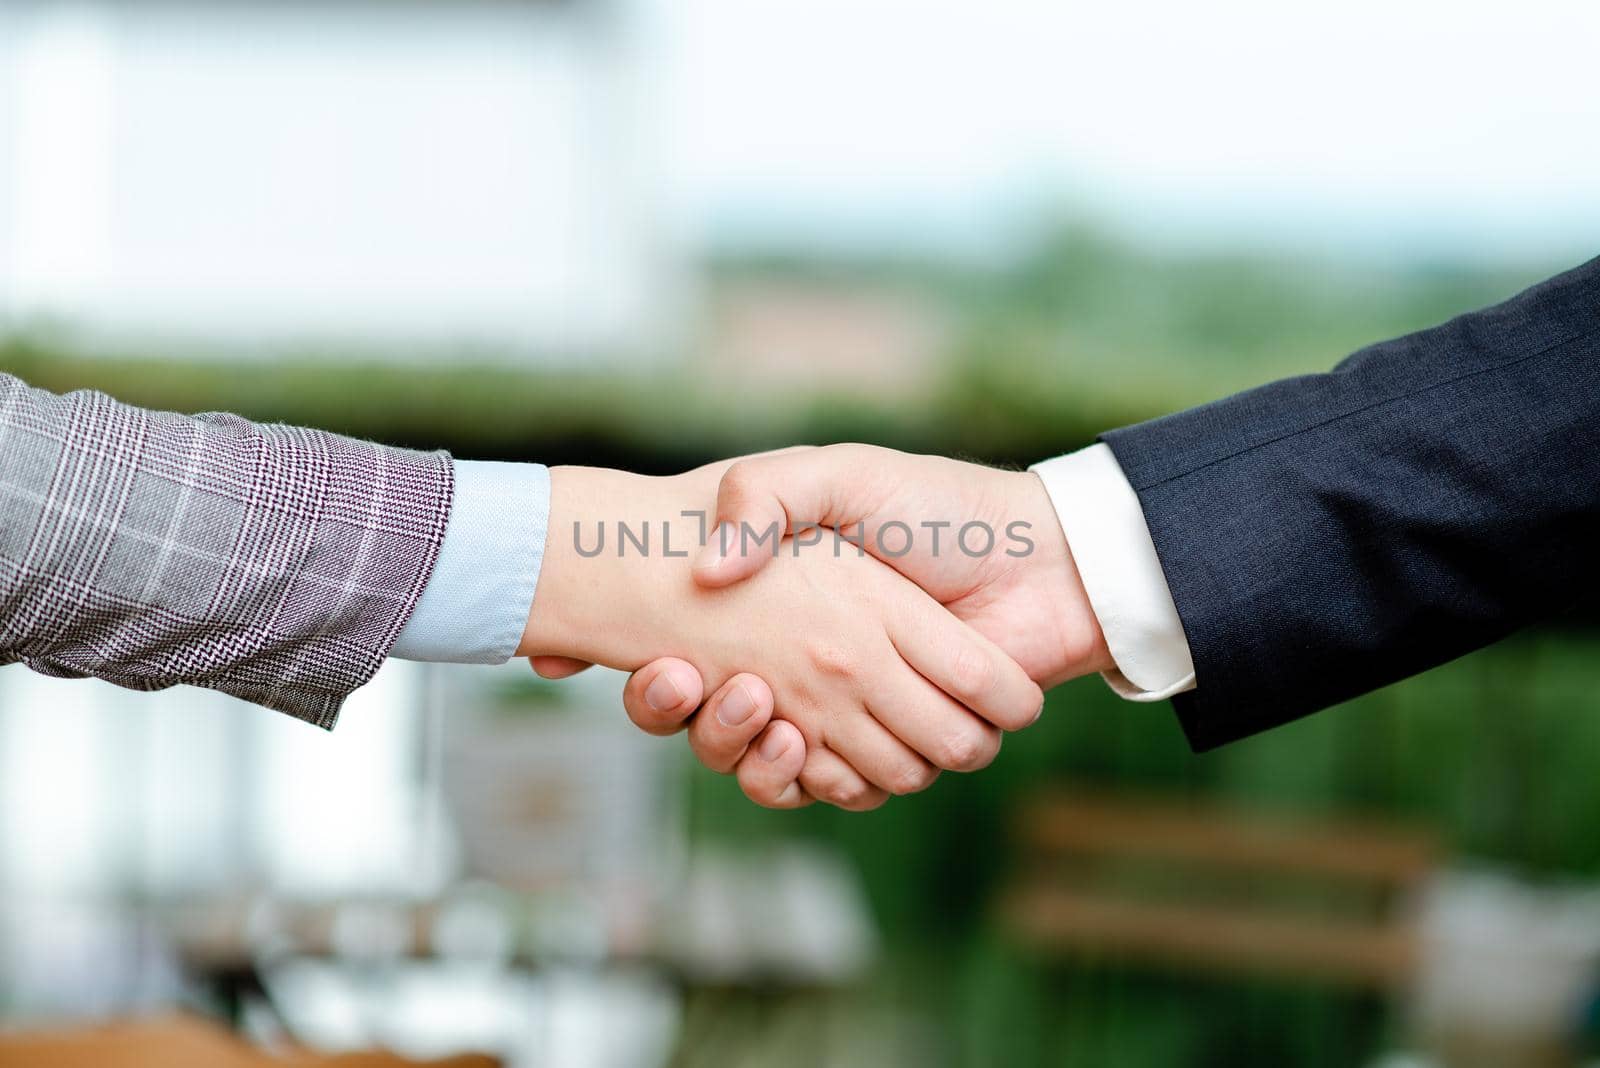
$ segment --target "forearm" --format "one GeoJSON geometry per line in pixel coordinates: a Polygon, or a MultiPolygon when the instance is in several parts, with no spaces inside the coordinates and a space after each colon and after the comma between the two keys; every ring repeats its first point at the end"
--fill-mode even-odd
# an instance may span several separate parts
{"type": "Polygon", "coordinates": [[[1193,653],[1197,689],[1176,701],[1191,741],[1203,749],[1341,701],[1470,651],[1565,607],[1597,584],[1593,547],[1600,531],[1600,260],[1498,306],[1358,353],[1333,373],[1284,382],[1106,437],[1137,491],[1193,653]]]}
{"type": "Polygon", "coordinates": [[[0,375],[0,422],[6,441],[0,460],[0,655],[55,675],[92,675],[133,689],[155,689],[182,683],[214,688],[329,727],[343,699],[377,670],[427,583],[450,512],[451,468],[448,456],[405,452],[310,430],[256,425],[230,415],[185,416],[137,409],[87,391],[58,397],[0,375]]]}

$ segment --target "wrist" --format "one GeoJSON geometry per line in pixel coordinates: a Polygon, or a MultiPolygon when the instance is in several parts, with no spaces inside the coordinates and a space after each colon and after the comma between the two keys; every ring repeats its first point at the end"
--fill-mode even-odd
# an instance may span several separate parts
{"type": "Polygon", "coordinates": [[[1029,584],[1035,584],[1044,596],[1046,632],[1049,638],[1049,654],[1044,658],[1038,681],[1046,688],[1086,674],[1109,671],[1116,667],[1099,620],[1091,602],[1058,513],[1043,481],[1034,472],[1020,472],[1017,476],[1021,485],[1021,510],[1037,533],[1038,542],[1028,561],[1029,584]]]}
{"type": "Polygon", "coordinates": [[[1062,537],[1065,556],[1061,585],[1067,592],[1060,613],[1065,625],[1076,627],[1078,638],[1069,644],[1060,667],[1068,678],[1114,670],[1117,665],[1111,653],[1097,615],[1089,598],[1070,546],[1062,537]]]}
{"type": "Polygon", "coordinates": [[[693,476],[651,477],[608,469],[568,466],[551,468],[549,537],[536,593],[517,652],[519,656],[561,656],[632,670],[660,651],[669,634],[669,606],[680,602],[682,592],[693,587],[688,567],[697,549],[703,523],[685,510],[710,508],[715,482],[702,486],[693,476]]]}
{"type": "Polygon", "coordinates": [[[1193,683],[1194,669],[1182,624],[1144,514],[1142,501],[1108,446],[1102,443],[1036,465],[1032,470],[1044,485],[1067,539],[1088,615],[1095,615],[1104,631],[1100,644],[1110,652],[1095,652],[1090,662],[1101,666],[1111,661],[1129,689],[1153,696],[1193,683]]]}
{"type": "Polygon", "coordinates": [[[527,622],[517,650],[518,656],[563,656],[599,662],[594,616],[603,602],[625,612],[626,605],[615,605],[616,596],[626,596],[626,585],[618,580],[618,559],[614,552],[595,551],[598,532],[608,526],[622,503],[630,498],[629,481],[638,477],[603,469],[566,466],[551,468],[549,532],[543,565],[527,622]]]}

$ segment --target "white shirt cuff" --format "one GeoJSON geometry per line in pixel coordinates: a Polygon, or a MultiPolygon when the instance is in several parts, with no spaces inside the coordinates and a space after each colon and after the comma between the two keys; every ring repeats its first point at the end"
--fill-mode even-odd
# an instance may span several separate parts
{"type": "Polygon", "coordinates": [[[550,474],[544,465],[488,462],[454,461],[454,495],[444,541],[428,583],[390,655],[409,660],[481,664],[502,664],[513,655],[527,624],[540,573],[546,541],[550,500],[550,474]]]}
{"type": "Polygon", "coordinates": [[[1195,687],[1194,668],[1187,641],[1137,496],[1108,446],[1102,443],[1032,466],[1049,494],[1116,668],[1102,675],[1116,693],[1132,701],[1159,701],[1195,687]]]}

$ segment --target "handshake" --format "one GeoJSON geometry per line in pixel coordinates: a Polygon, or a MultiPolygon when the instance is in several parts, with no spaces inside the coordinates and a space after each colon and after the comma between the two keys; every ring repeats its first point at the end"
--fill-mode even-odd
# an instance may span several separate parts
{"type": "Polygon", "coordinates": [[[1114,666],[1047,490],[1037,475],[860,445],[782,450],[660,478],[576,466],[552,469],[550,527],[537,592],[518,651],[544,677],[563,677],[596,663],[633,672],[624,694],[629,717],[650,734],[669,734],[685,727],[695,756],[718,773],[735,773],[746,796],[767,807],[793,808],[819,800],[859,811],[928,787],[942,770],[973,771],[993,761],[1004,731],[1023,729],[1038,718],[1047,686],[1114,666]]]}
{"type": "Polygon", "coordinates": [[[858,445],[783,450],[662,479],[573,467],[474,464],[215,413],[190,418],[129,407],[90,391],[56,396],[0,372],[0,431],[18,440],[0,458],[0,665],[20,661],[54,677],[92,676],[143,691],[184,683],[207,686],[331,728],[343,701],[388,658],[490,663],[514,650],[551,678],[597,663],[633,672],[624,699],[633,721],[654,734],[687,727],[693,751],[763,805],[789,808],[819,800],[858,810],[928,786],[941,770],[978,770],[994,758],[1003,733],[1035,721],[1047,686],[1097,670],[1128,700],[1170,699],[1190,746],[1205,751],[1387,685],[1594,599],[1600,507],[1600,258],[1493,308],[1357,352],[1330,374],[1300,376],[1104,435],[1103,441],[1020,473],[858,445]]]}

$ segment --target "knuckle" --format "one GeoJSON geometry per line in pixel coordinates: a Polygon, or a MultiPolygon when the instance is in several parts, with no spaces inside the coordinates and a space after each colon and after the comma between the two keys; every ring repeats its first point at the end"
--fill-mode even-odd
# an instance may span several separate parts
{"type": "Polygon", "coordinates": [[[993,759],[998,749],[998,738],[975,728],[960,730],[944,737],[937,747],[937,762],[941,768],[954,771],[975,771],[987,766],[993,759]]]}
{"type": "Polygon", "coordinates": [[[1022,730],[1036,721],[1041,711],[1044,699],[1042,692],[1034,688],[1030,688],[1031,692],[1019,694],[1015,700],[1008,703],[1002,714],[989,717],[995,725],[1005,730],[1014,731],[1022,730]]]}
{"type": "Polygon", "coordinates": [[[872,794],[871,787],[864,781],[854,778],[842,778],[829,783],[823,792],[824,799],[837,807],[850,809],[862,807],[868,803],[872,794]]]}
{"type": "Polygon", "coordinates": [[[897,455],[894,450],[882,446],[865,443],[849,442],[836,442],[818,447],[818,453],[845,460],[859,462],[864,466],[882,463],[897,455]]]}
{"type": "Polygon", "coordinates": [[[1006,717],[998,726],[1005,727],[1006,731],[1018,731],[1032,723],[1038,718],[1038,708],[1040,708],[1040,699],[1033,702],[1020,702],[1013,706],[1006,717]]]}
{"type": "Polygon", "coordinates": [[[897,769],[889,787],[889,792],[896,796],[904,796],[926,790],[937,778],[938,770],[921,762],[907,764],[901,768],[897,769]]]}
{"type": "Polygon", "coordinates": [[[842,645],[830,642],[816,642],[809,647],[808,657],[811,667],[820,675],[836,678],[849,679],[855,677],[859,670],[859,660],[853,652],[842,645]]]}
{"type": "Polygon", "coordinates": [[[996,670],[990,658],[978,649],[968,646],[957,651],[950,664],[950,678],[956,692],[953,696],[970,704],[988,694],[996,682],[996,670]]]}
{"type": "Polygon", "coordinates": [[[891,795],[886,791],[868,784],[859,793],[857,799],[846,806],[840,806],[854,812],[866,812],[876,810],[885,804],[891,795]]]}
{"type": "Polygon", "coordinates": [[[748,499],[755,492],[757,483],[757,471],[750,460],[739,460],[730,465],[724,472],[720,481],[719,494],[725,499],[740,501],[748,499]]]}

